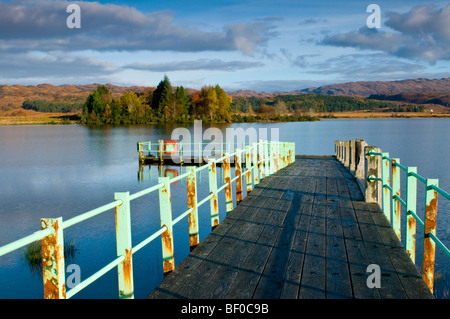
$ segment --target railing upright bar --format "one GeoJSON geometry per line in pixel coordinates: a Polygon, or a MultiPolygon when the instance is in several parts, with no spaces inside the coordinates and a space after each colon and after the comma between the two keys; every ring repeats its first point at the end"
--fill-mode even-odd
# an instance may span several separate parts
{"type": "Polygon", "coordinates": [[[232,189],[231,182],[231,178],[230,159],[229,154],[228,152],[224,154],[225,158],[223,162],[224,182],[226,186],[225,189],[225,194],[226,212],[227,216],[233,209],[232,189]]]}
{"type": "Polygon", "coordinates": [[[406,208],[407,214],[405,231],[406,229],[406,250],[411,260],[415,265],[416,230],[416,220],[412,214],[416,212],[417,206],[417,179],[411,173],[417,173],[417,167],[407,167],[407,176],[406,191],[407,195],[406,200],[406,208]]]}
{"type": "Polygon", "coordinates": [[[386,158],[389,158],[389,153],[385,152],[384,152],[382,156],[382,174],[383,196],[383,211],[388,221],[391,222],[391,203],[392,195],[393,195],[389,188],[391,184],[390,177],[390,163],[388,159],[386,158]]]}
{"type": "Polygon", "coordinates": [[[131,226],[130,205],[129,192],[124,192],[120,193],[115,193],[114,200],[119,200],[123,203],[115,208],[116,234],[117,256],[125,255],[124,261],[118,264],[118,274],[119,294],[119,298],[124,299],[134,299],[134,293],[133,271],[132,260],[132,249],[131,226]]]}
{"type": "Polygon", "coordinates": [[[42,254],[44,297],[46,299],[66,299],[65,280],[65,267],[64,250],[63,221],[62,217],[57,218],[41,218],[41,230],[50,229],[52,233],[42,239],[42,254]]]}
{"type": "Polygon", "coordinates": [[[251,148],[252,160],[252,166],[253,184],[253,188],[257,185],[259,184],[258,165],[257,154],[258,150],[257,147],[257,143],[253,143],[251,148]]]}
{"type": "Polygon", "coordinates": [[[173,230],[172,223],[172,208],[171,201],[170,182],[170,178],[166,177],[159,177],[158,182],[165,185],[159,189],[160,217],[161,221],[161,227],[166,227],[166,231],[161,235],[162,250],[163,266],[163,270],[165,275],[174,270],[175,266],[174,257],[173,230]]]}
{"type": "Polygon", "coordinates": [[[189,241],[191,249],[195,248],[199,243],[199,229],[198,218],[197,195],[197,189],[196,172],[195,167],[187,167],[186,169],[188,173],[187,179],[187,194],[188,208],[193,210],[189,214],[188,223],[189,221],[189,241]]]}
{"type": "Polygon", "coordinates": [[[208,168],[209,181],[210,195],[213,195],[210,200],[211,222],[211,227],[214,228],[219,225],[219,219],[218,196],[217,186],[216,167],[216,163],[214,160],[208,159],[209,160],[211,165],[208,168]]]}
{"type": "Polygon", "coordinates": [[[236,201],[237,205],[243,200],[242,185],[242,178],[241,159],[241,150],[236,148],[235,153],[235,176],[237,177],[236,182],[236,201]]]}
{"type": "Polygon", "coordinates": [[[427,179],[426,187],[425,202],[425,227],[424,246],[423,265],[422,276],[430,290],[433,292],[434,273],[435,259],[435,243],[432,239],[429,234],[437,235],[436,234],[437,207],[438,196],[437,192],[430,186],[438,186],[438,179],[427,179]]]}
{"type": "Polygon", "coordinates": [[[400,170],[395,164],[400,162],[400,158],[393,158],[392,161],[392,204],[393,220],[392,225],[393,223],[393,228],[400,241],[401,239],[401,204],[400,200],[398,200],[393,196],[398,196],[400,199],[400,170]]]}
{"type": "Polygon", "coordinates": [[[251,192],[252,188],[252,181],[251,162],[250,150],[249,146],[246,146],[245,149],[246,163],[245,161],[247,174],[246,176],[247,192],[248,195],[251,192]]]}

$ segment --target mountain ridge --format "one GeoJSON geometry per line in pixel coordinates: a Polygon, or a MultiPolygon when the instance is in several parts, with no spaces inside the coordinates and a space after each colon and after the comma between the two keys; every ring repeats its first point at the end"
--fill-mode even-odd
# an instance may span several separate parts
{"type": "MultiPolygon", "coordinates": [[[[446,78],[434,79],[421,78],[393,81],[360,81],[334,84],[300,90],[287,91],[283,92],[264,92],[249,90],[228,91],[227,94],[233,98],[248,97],[269,97],[279,95],[314,94],[331,95],[344,95],[365,98],[369,98],[399,101],[422,104],[428,101],[435,103],[440,101],[444,101],[442,105],[447,106],[450,99],[450,77],[446,78]],[[399,98],[399,94],[404,94],[400,97],[399,98]]],[[[94,91],[99,84],[97,83],[81,85],[73,84],[54,85],[46,83],[35,85],[19,85],[21,84],[10,85],[6,84],[0,85],[0,110],[4,111],[14,109],[20,108],[25,100],[39,100],[84,102],[88,95],[94,91]]],[[[138,92],[142,92],[147,88],[155,88],[144,86],[129,86],[127,87],[110,84],[104,84],[109,88],[114,97],[118,97],[126,92],[130,90],[138,92]]],[[[188,89],[190,91],[196,91],[193,89],[188,89]]]]}

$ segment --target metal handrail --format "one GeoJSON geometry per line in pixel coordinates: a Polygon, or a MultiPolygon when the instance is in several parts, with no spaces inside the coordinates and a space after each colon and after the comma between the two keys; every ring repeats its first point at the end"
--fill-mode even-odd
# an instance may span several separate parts
{"type": "MultiPolygon", "coordinates": [[[[450,258],[450,250],[436,235],[436,226],[437,204],[438,194],[442,195],[446,199],[450,200],[450,194],[438,186],[438,179],[429,179],[417,174],[417,168],[404,166],[399,163],[399,159],[392,158],[386,153],[378,152],[371,149],[365,154],[371,157],[376,156],[380,156],[382,160],[381,178],[371,175],[367,177],[367,182],[381,182],[382,188],[390,192],[390,196],[386,193],[382,197],[380,205],[386,217],[391,224],[400,239],[400,224],[399,220],[401,211],[400,207],[394,205],[396,201],[406,208],[406,216],[412,216],[416,222],[420,225],[424,232],[424,254],[422,275],[430,290],[433,291],[434,266],[435,258],[434,246],[437,245],[447,258],[450,258]],[[425,185],[425,222],[419,218],[416,211],[417,183],[409,178],[417,180],[425,185]],[[397,167],[406,172],[407,184],[406,201],[400,197],[400,177],[394,167],[397,167]],[[390,179],[389,165],[384,162],[391,162],[392,175],[392,179],[390,179]],[[389,205],[392,204],[394,220],[390,220],[391,209],[389,205]],[[411,189],[411,193],[407,190],[411,189]]],[[[409,223],[408,221],[406,232],[407,251],[412,261],[415,263],[415,229],[409,229],[409,223]]]]}
{"type": "MultiPolygon", "coordinates": [[[[267,141],[261,141],[248,147],[244,150],[236,149],[234,153],[226,154],[220,158],[213,159],[208,163],[193,170],[194,174],[208,168],[212,172],[210,168],[218,162],[223,162],[229,173],[229,158],[233,156],[241,157],[244,152],[253,164],[246,162],[246,169],[232,179],[229,176],[229,181],[212,191],[210,186],[210,194],[200,201],[195,198],[196,208],[190,207],[176,218],[172,219],[171,210],[169,206],[170,216],[169,225],[163,224],[161,228],[135,246],[131,247],[130,211],[129,206],[130,201],[159,190],[160,195],[165,191],[170,191],[170,184],[181,179],[190,177],[190,171],[174,178],[161,178],[158,184],[133,194],[125,193],[115,193],[115,201],[94,209],[63,222],[61,217],[57,219],[45,219],[51,221],[50,226],[4,246],[0,247],[0,256],[4,255],[36,241],[52,236],[51,250],[56,256],[51,257],[52,266],[54,270],[64,263],[64,255],[61,244],[63,230],[74,225],[115,208],[116,214],[116,224],[118,249],[118,257],[95,273],[66,292],[65,287],[64,268],[60,271],[51,271],[47,273],[44,269],[44,298],[70,298],[102,276],[117,266],[119,273],[119,296],[130,298],[134,297],[133,289],[129,282],[130,274],[124,274],[124,267],[131,267],[131,256],[158,237],[170,233],[172,226],[193,213],[200,206],[209,200],[213,200],[220,191],[224,190],[227,186],[231,188],[231,184],[243,176],[247,176],[247,187],[252,184],[252,173],[259,175],[264,178],[265,172],[271,174],[295,161],[295,144],[275,142],[275,147],[269,151],[267,141]],[[52,288],[51,292],[46,291],[45,283],[47,279],[51,281],[57,292],[52,288]],[[264,156],[258,153],[258,148],[262,150],[265,145],[264,156]],[[258,174],[257,167],[267,166],[258,174]],[[253,150],[253,161],[248,157],[253,150]],[[60,221],[62,227],[57,226],[60,221]],[[127,248],[123,249],[124,242],[127,248]]],[[[230,201],[232,202],[231,189],[226,195],[231,197],[226,199],[228,211],[230,201]]],[[[253,188],[258,181],[258,176],[253,176],[253,188]]],[[[164,258],[164,241],[163,239],[163,260],[164,258]]],[[[43,251],[48,248],[43,244],[43,251]]],[[[161,202],[159,207],[162,214],[161,202]]],[[[132,280],[132,267],[131,272],[131,282],[132,280]]]]}

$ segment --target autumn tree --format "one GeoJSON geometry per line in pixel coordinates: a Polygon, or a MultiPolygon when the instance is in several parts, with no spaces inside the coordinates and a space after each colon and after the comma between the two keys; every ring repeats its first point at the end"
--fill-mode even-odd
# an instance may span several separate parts
{"type": "Polygon", "coordinates": [[[220,119],[228,122],[231,121],[231,117],[232,111],[231,107],[232,99],[230,96],[227,96],[225,91],[218,85],[213,89],[215,90],[218,102],[218,108],[217,112],[220,119]]]}
{"type": "Polygon", "coordinates": [[[130,91],[127,91],[126,93],[121,96],[119,100],[121,105],[122,109],[126,111],[130,117],[135,119],[141,117],[145,116],[145,106],[143,97],[139,96],[134,92],[130,91]]]}
{"type": "Polygon", "coordinates": [[[111,93],[109,89],[104,85],[99,85],[95,91],[88,96],[85,103],[83,110],[82,120],[83,122],[92,121],[96,121],[100,118],[105,116],[105,112],[106,106],[113,102],[113,98],[111,93]]]}

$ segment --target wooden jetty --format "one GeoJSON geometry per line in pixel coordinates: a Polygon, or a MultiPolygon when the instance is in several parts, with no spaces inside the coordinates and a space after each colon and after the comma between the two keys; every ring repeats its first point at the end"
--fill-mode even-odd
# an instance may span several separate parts
{"type": "Polygon", "coordinates": [[[187,298],[292,299],[315,298],[329,299],[340,298],[366,298],[370,299],[389,298],[433,298],[432,293],[415,267],[377,203],[367,203],[355,178],[335,157],[304,157],[297,157],[295,162],[261,181],[235,209],[180,263],[150,295],[148,299],[187,298]],[[379,267],[379,282],[376,281],[374,267],[379,267]]]}
{"type": "MultiPolygon", "coordinates": [[[[450,194],[438,187],[438,180],[425,178],[417,174],[417,167],[401,166],[399,158],[391,158],[388,153],[361,140],[335,142],[335,156],[296,156],[295,143],[261,140],[230,152],[231,145],[219,145],[219,158],[207,158],[207,164],[187,167],[185,173],[171,177],[159,177],[157,184],[136,192],[115,192],[113,201],[66,220],[62,218],[41,218],[41,230],[0,247],[0,257],[36,241],[41,241],[42,249],[44,298],[69,299],[113,269],[117,268],[119,298],[134,298],[133,255],[155,240],[160,239],[165,280],[147,297],[152,299],[185,298],[232,299],[363,298],[367,299],[390,298],[433,298],[436,246],[450,259],[450,251],[436,234],[438,197],[450,200],[450,194]],[[111,211],[115,211],[117,257],[66,292],[64,245],[65,229],[111,211]],[[131,202],[139,198],[146,198],[151,209],[159,209],[161,225],[140,242],[133,245],[131,202]],[[173,226],[185,218],[188,220],[190,254],[176,266],[173,226]],[[173,217],[172,210],[171,184],[182,180],[186,181],[187,209],[173,217]],[[200,244],[199,239],[199,206],[209,204],[212,232],[200,244]],[[423,251],[421,275],[416,267],[416,224],[421,228],[423,235],[423,251]],[[198,173],[204,170],[208,173],[209,195],[203,198],[197,196],[198,173]],[[417,192],[419,184],[425,192],[425,202],[418,211],[417,192]],[[400,197],[400,174],[406,177],[406,196],[400,197]],[[155,191],[159,197],[158,206],[147,196],[155,191]],[[223,175],[218,182],[217,165],[223,166],[223,175]],[[219,209],[225,209],[227,217],[219,221],[219,209]],[[406,226],[401,230],[402,208],[406,226]],[[230,166],[234,161],[235,169],[232,177],[230,166]],[[405,249],[400,242],[404,233],[405,249]],[[225,200],[218,194],[223,191],[225,200]]],[[[186,157],[186,149],[190,148],[192,156],[205,155],[203,143],[186,145],[160,140],[157,144],[149,142],[138,142],[139,163],[142,167],[144,157],[152,155],[152,145],[157,145],[157,155],[160,159],[165,155],[186,157]]]]}

